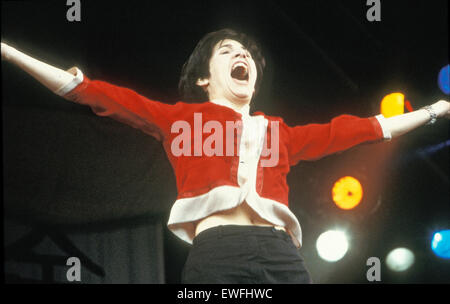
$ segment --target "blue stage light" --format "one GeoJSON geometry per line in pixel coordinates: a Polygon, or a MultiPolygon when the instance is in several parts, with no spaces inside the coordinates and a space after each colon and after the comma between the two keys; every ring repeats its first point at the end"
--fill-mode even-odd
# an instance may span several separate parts
{"type": "Polygon", "coordinates": [[[438,84],[440,88],[445,94],[449,95],[450,93],[450,82],[449,77],[450,69],[449,65],[445,65],[440,71],[438,78],[438,84]]]}
{"type": "Polygon", "coordinates": [[[441,258],[450,259],[450,230],[444,230],[434,233],[431,243],[431,247],[434,253],[441,258]]]}

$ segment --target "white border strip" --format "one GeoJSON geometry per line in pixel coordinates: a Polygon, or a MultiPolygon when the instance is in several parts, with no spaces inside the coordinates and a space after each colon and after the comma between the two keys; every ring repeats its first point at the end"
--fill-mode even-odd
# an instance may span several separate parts
{"type": "MultiPolygon", "coordinates": [[[[195,227],[194,222],[216,212],[233,208],[239,205],[243,200],[243,189],[231,186],[219,186],[204,194],[195,197],[180,199],[176,201],[172,207],[167,226],[177,236],[192,245],[195,234],[195,227]]],[[[253,192],[245,199],[249,206],[253,209],[264,219],[275,225],[285,227],[288,229],[296,246],[300,248],[302,241],[302,234],[299,222],[293,213],[283,204],[270,199],[260,197],[257,193],[253,192]]]]}
{"type": "Polygon", "coordinates": [[[388,141],[392,139],[392,137],[391,133],[387,127],[386,126],[386,121],[385,123],[386,118],[381,114],[377,115],[375,117],[378,121],[381,127],[383,134],[383,138],[388,141]]]}
{"type": "Polygon", "coordinates": [[[75,88],[81,83],[83,82],[84,77],[82,72],[77,67],[73,67],[66,71],[73,75],[74,75],[74,77],[69,83],[65,84],[54,92],[56,94],[60,96],[64,96],[75,88]]]}

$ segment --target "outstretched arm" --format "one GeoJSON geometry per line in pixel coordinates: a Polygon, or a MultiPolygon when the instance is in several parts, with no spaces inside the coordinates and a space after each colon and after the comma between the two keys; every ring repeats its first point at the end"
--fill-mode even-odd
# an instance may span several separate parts
{"type": "Polygon", "coordinates": [[[428,111],[423,108],[412,112],[408,113],[387,118],[384,119],[383,124],[383,128],[386,128],[390,133],[392,137],[396,137],[406,133],[414,129],[427,123],[431,120],[431,115],[430,111],[436,115],[436,118],[450,118],[450,103],[444,100],[439,100],[439,101],[431,105],[428,111]]]}
{"type": "Polygon", "coordinates": [[[53,92],[69,100],[80,104],[89,106],[96,115],[101,116],[106,116],[136,128],[154,137],[159,140],[163,140],[170,131],[172,121],[176,115],[174,113],[182,111],[183,108],[181,104],[173,105],[163,103],[149,99],[128,88],[122,87],[98,80],[91,80],[75,67],[65,71],[35,59],[11,47],[4,43],[1,43],[1,52],[2,60],[6,60],[18,66],[28,73],[53,92]]]}
{"type": "Polygon", "coordinates": [[[430,106],[430,111],[424,109],[420,109],[406,114],[385,118],[381,115],[367,118],[361,118],[349,115],[342,115],[334,118],[330,123],[324,124],[312,124],[290,127],[282,122],[283,129],[287,137],[290,165],[295,165],[301,160],[315,160],[330,154],[346,150],[361,143],[378,141],[382,139],[389,139],[401,135],[429,122],[431,118],[430,112],[436,115],[437,120],[442,117],[446,118],[450,118],[450,103],[444,100],[440,100],[430,106]]]}
{"type": "Polygon", "coordinates": [[[57,92],[61,88],[73,81],[74,77],[71,73],[55,67],[31,57],[6,44],[2,42],[1,45],[1,58],[18,66],[37,80],[53,92],[57,92]]]}

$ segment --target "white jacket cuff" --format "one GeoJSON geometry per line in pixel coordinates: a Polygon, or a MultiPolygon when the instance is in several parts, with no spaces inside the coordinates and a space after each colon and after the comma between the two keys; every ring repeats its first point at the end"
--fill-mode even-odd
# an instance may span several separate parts
{"type": "Polygon", "coordinates": [[[73,79],[69,82],[65,84],[55,91],[54,93],[60,96],[64,96],[75,88],[81,83],[83,82],[84,77],[82,72],[77,67],[73,67],[66,71],[73,75],[74,75],[73,79]]]}
{"type": "Polygon", "coordinates": [[[392,136],[390,131],[386,126],[386,121],[385,123],[386,118],[381,114],[377,115],[375,117],[378,121],[381,127],[383,135],[384,140],[386,140],[388,141],[392,139],[392,136]]]}

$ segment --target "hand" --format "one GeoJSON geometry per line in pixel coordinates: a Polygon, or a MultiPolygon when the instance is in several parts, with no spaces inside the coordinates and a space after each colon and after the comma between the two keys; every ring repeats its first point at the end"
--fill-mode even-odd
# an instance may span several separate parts
{"type": "Polygon", "coordinates": [[[447,101],[443,100],[439,100],[439,101],[433,104],[432,106],[435,111],[438,118],[440,117],[450,119],[450,103],[447,101]]]}
{"type": "Polygon", "coordinates": [[[5,43],[1,42],[1,60],[8,60],[10,57],[11,53],[14,48],[11,47],[5,43]]]}

